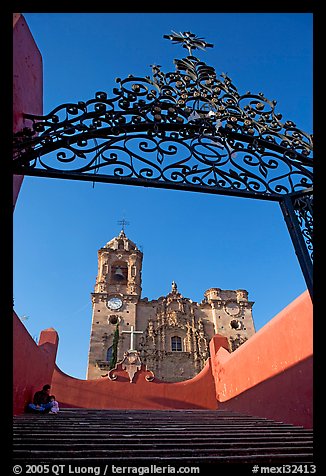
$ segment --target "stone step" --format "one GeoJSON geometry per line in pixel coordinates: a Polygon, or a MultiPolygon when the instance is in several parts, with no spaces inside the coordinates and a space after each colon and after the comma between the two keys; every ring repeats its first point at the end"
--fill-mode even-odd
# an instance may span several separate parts
{"type": "Polygon", "coordinates": [[[191,465],[195,467],[200,464],[239,463],[243,464],[252,463],[252,464],[263,463],[275,466],[278,464],[282,464],[286,463],[291,464],[309,464],[314,463],[311,451],[286,454],[276,452],[270,453],[270,452],[254,454],[241,455],[237,454],[229,455],[204,455],[200,454],[179,456],[175,455],[143,456],[138,455],[136,456],[125,455],[111,457],[111,455],[105,454],[94,457],[70,455],[66,457],[59,458],[54,455],[52,458],[45,455],[43,457],[27,459],[24,455],[20,457],[14,456],[13,462],[17,464],[21,463],[36,464],[71,464],[84,466],[89,465],[93,466],[111,464],[123,466],[144,465],[156,464],[163,465],[191,465]]]}
{"type": "MultiPolygon", "coordinates": [[[[226,436],[234,437],[233,436],[245,437],[248,436],[248,429],[243,429],[239,428],[234,430],[228,429],[224,431],[209,431],[209,429],[186,431],[185,433],[182,428],[178,431],[171,431],[162,429],[154,432],[153,430],[144,431],[140,430],[131,431],[131,428],[124,429],[123,435],[121,431],[114,431],[111,429],[101,430],[101,435],[108,438],[113,437],[117,438],[121,435],[125,437],[152,438],[172,438],[181,433],[188,436],[192,435],[196,437],[209,433],[210,436],[216,438],[226,436]]],[[[43,437],[47,435],[51,435],[51,437],[59,436],[74,436],[78,437],[84,435],[87,429],[87,434],[97,437],[99,431],[95,429],[84,428],[77,431],[76,430],[64,431],[53,428],[48,428],[41,431],[36,429],[22,430],[23,429],[15,430],[14,428],[14,435],[21,436],[31,434],[37,437],[43,437]]],[[[260,430],[256,428],[249,432],[251,436],[262,436],[266,435],[283,437],[300,435],[311,436],[312,434],[308,431],[298,431],[277,429],[273,430],[268,428],[260,430]]]]}
{"type": "MultiPolygon", "coordinates": [[[[242,414],[235,412],[228,412],[221,410],[106,410],[65,409],[60,409],[59,415],[66,418],[85,418],[86,415],[93,419],[97,418],[101,419],[108,416],[112,419],[123,419],[127,418],[132,419],[144,419],[148,420],[152,418],[156,420],[161,419],[167,420],[169,418],[173,419],[178,418],[182,419],[183,421],[187,419],[205,419],[216,418],[220,420],[224,419],[237,419],[263,421],[275,421],[265,418],[242,414]]],[[[23,415],[20,415],[16,418],[38,418],[40,414],[28,413],[23,415]]]]}
{"type": "Polygon", "coordinates": [[[225,424],[224,425],[216,424],[171,424],[163,423],[159,424],[158,422],[150,424],[138,423],[140,424],[132,424],[124,422],[120,422],[119,424],[112,424],[106,421],[101,423],[95,423],[88,421],[81,422],[76,422],[69,424],[61,422],[57,422],[54,424],[51,422],[46,423],[42,422],[28,423],[14,424],[12,428],[16,429],[21,428],[26,430],[36,428],[40,429],[52,427],[52,426],[58,429],[67,430],[72,429],[70,430],[81,428],[86,426],[94,429],[103,428],[101,429],[109,428],[118,432],[122,425],[131,429],[132,430],[137,429],[146,431],[153,430],[159,431],[164,430],[178,431],[185,430],[183,431],[194,429],[198,431],[206,429],[223,431],[226,429],[236,430],[238,428],[248,429],[250,430],[256,428],[259,430],[263,430],[267,428],[274,430],[281,428],[286,431],[287,430],[298,431],[295,427],[288,425],[269,425],[268,423],[260,424],[248,424],[234,423],[229,425],[225,424]]]}
{"type": "MultiPolygon", "coordinates": [[[[247,442],[262,442],[272,442],[301,441],[308,442],[313,441],[312,435],[274,435],[266,434],[255,436],[257,435],[252,435],[248,436],[247,434],[235,435],[232,434],[227,436],[221,434],[218,438],[218,442],[228,442],[232,441],[249,443],[247,442]]],[[[217,439],[216,437],[208,437],[204,435],[198,436],[178,437],[174,437],[162,438],[161,441],[163,444],[166,440],[172,444],[177,444],[206,443],[204,444],[216,443],[217,439]]],[[[129,435],[122,435],[118,438],[114,438],[115,444],[129,444],[128,440],[132,439],[132,443],[153,444],[153,438],[142,437],[142,435],[129,435]]],[[[91,435],[81,433],[77,435],[79,442],[87,441],[91,444],[103,443],[103,441],[111,439],[111,435],[104,435],[99,438],[98,435],[91,435]]],[[[26,443],[35,443],[42,444],[44,441],[44,437],[24,434],[24,435],[12,437],[15,443],[23,442],[26,443]]],[[[50,440],[66,444],[71,443],[72,439],[66,435],[58,434],[54,435],[49,433],[50,440]]]]}
{"type": "Polygon", "coordinates": [[[130,410],[62,409],[57,415],[27,414],[14,417],[13,432],[13,450],[15,462],[62,463],[120,462],[125,464],[135,462],[151,462],[198,463],[275,461],[312,463],[313,447],[313,435],[311,430],[263,418],[254,417],[233,412],[197,410],[160,410],[156,411],[130,410]]]}
{"type": "MultiPolygon", "coordinates": [[[[247,447],[249,441],[257,447],[279,445],[281,440],[279,440],[272,442],[268,439],[264,441],[260,440],[255,441],[251,440],[241,441],[243,440],[220,440],[201,441],[189,439],[171,442],[161,441],[144,442],[144,441],[140,439],[137,441],[131,440],[133,441],[120,440],[124,448],[130,447],[153,448],[159,447],[163,449],[170,448],[182,447],[186,446],[191,448],[196,447],[203,448],[208,447],[216,448],[228,446],[235,446],[239,447],[243,446],[247,447]]],[[[95,442],[91,441],[83,442],[76,442],[69,440],[64,441],[60,440],[60,442],[56,442],[56,449],[65,449],[69,445],[69,450],[73,449],[81,449],[90,447],[99,449],[104,448],[110,449],[111,448],[114,450],[117,446],[117,441],[112,442],[108,441],[95,442]]],[[[312,439],[307,440],[296,440],[282,441],[282,448],[295,446],[300,446],[312,444],[312,439]]],[[[38,442],[38,449],[47,448],[51,449],[52,441],[51,443],[43,440],[38,442]]],[[[35,442],[22,441],[20,444],[20,448],[35,448],[35,442]]]]}
{"type": "MultiPolygon", "coordinates": [[[[286,455],[296,454],[300,451],[302,451],[302,447],[293,446],[290,448],[277,448],[269,446],[264,448],[241,448],[237,447],[233,448],[206,448],[198,449],[177,447],[168,449],[165,453],[160,447],[159,449],[153,448],[149,450],[141,448],[129,448],[127,456],[125,450],[110,449],[108,454],[108,449],[102,449],[96,448],[93,452],[91,448],[76,449],[74,448],[63,450],[52,449],[48,448],[44,450],[39,449],[27,451],[23,450],[15,450],[14,454],[18,455],[24,455],[25,459],[32,459],[46,457],[48,458],[59,459],[63,456],[83,457],[87,456],[92,457],[104,456],[106,455],[113,459],[124,456],[126,458],[134,456],[134,457],[145,456],[149,458],[153,456],[158,456],[162,458],[165,456],[172,458],[174,454],[179,457],[190,455],[193,457],[210,455],[217,456],[250,455],[265,453],[272,455],[274,452],[286,455]]],[[[312,452],[312,445],[306,447],[304,453],[312,452]]]]}

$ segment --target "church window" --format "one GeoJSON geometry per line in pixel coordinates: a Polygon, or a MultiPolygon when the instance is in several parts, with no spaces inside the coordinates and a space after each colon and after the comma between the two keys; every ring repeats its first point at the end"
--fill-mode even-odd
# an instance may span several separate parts
{"type": "Polygon", "coordinates": [[[177,336],[173,336],[175,337],[171,337],[171,350],[174,351],[182,351],[182,344],[181,337],[177,336]]]}
{"type": "Polygon", "coordinates": [[[107,354],[106,359],[109,363],[112,357],[113,350],[113,346],[110,346],[107,351],[107,354]]]}

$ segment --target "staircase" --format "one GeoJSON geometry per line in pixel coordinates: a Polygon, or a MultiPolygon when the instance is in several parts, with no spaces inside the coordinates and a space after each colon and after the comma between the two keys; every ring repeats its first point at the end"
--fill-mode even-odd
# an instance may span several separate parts
{"type": "Polygon", "coordinates": [[[14,417],[13,430],[13,451],[14,463],[47,464],[76,463],[80,464],[113,463],[124,465],[141,464],[190,464],[194,466],[200,463],[313,463],[313,437],[312,430],[266,419],[220,410],[104,410],[82,409],[63,409],[56,415],[44,415],[26,414],[14,417]]]}

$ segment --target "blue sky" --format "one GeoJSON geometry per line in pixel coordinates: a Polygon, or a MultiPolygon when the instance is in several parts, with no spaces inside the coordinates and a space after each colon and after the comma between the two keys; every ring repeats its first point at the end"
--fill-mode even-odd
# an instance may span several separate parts
{"type": "MultiPolygon", "coordinates": [[[[272,202],[189,192],[105,184],[25,177],[14,214],[14,289],[15,309],[32,336],[37,338],[42,329],[53,327],[59,332],[58,366],[65,372],[77,378],[85,378],[91,323],[91,299],[97,271],[97,250],[120,232],[118,221],[125,217],[129,222],[125,233],[144,251],[142,296],[154,299],[170,292],[172,279],[176,281],[180,292],[194,301],[201,301],[206,290],[212,287],[227,289],[245,288],[254,302],[253,315],[257,331],[306,288],[304,280],[278,204],[272,202]]],[[[123,78],[130,74],[144,76],[151,74],[150,64],[161,64],[163,72],[174,71],[173,59],[185,57],[186,51],[162,37],[172,31],[190,31],[214,44],[214,48],[195,54],[221,74],[225,72],[231,77],[239,92],[263,92],[268,99],[277,101],[277,110],[303,130],[312,134],[312,14],[294,13],[83,13],[26,13],[25,18],[43,56],[44,80],[44,114],[63,102],[87,101],[98,91],[113,92],[116,77],[123,78]]]]}

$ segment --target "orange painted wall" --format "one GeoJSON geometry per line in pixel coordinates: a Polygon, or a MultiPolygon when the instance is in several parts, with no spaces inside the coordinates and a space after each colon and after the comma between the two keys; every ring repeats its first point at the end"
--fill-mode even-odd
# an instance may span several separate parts
{"type": "MultiPolygon", "coordinates": [[[[26,127],[31,127],[31,121],[24,118],[23,113],[43,114],[43,73],[42,58],[24,17],[19,13],[13,13],[13,133],[17,132],[26,127]]],[[[51,381],[54,365],[56,351],[49,343],[38,346],[31,337],[14,311],[13,320],[13,408],[14,415],[23,412],[26,405],[31,399],[34,392],[47,383],[51,381]]],[[[13,208],[15,206],[24,176],[13,175],[13,208]]],[[[40,342],[42,344],[42,334],[40,342]]]]}
{"type": "Polygon", "coordinates": [[[60,404],[64,407],[127,409],[188,409],[192,408],[203,409],[217,409],[217,402],[215,396],[215,387],[209,359],[204,369],[194,378],[185,382],[167,383],[155,379],[151,382],[146,381],[145,376],[149,374],[144,366],[135,375],[131,384],[126,371],[119,370],[115,372],[118,378],[113,381],[106,377],[93,380],[82,380],[71,377],[56,368],[52,380],[52,391],[56,396],[60,404]]]}
{"type": "Polygon", "coordinates": [[[214,346],[214,337],[211,346],[212,367],[216,385],[216,398],[220,402],[219,408],[227,409],[283,421],[308,427],[312,427],[313,385],[313,314],[312,303],[307,290],[284,309],[245,343],[231,354],[223,348],[214,346]]]}
{"type": "Polygon", "coordinates": [[[58,343],[58,335],[54,329],[47,329],[41,333],[38,346],[32,338],[15,312],[13,318],[13,414],[19,414],[24,412],[27,403],[31,402],[35,391],[39,390],[46,384],[51,384],[52,377],[54,369],[58,343]]]}
{"type": "MultiPolygon", "coordinates": [[[[43,73],[42,58],[23,15],[16,13],[13,16],[13,132],[17,132],[24,127],[31,127],[31,121],[23,118],[23,113],[39,114],[43,114],[43,73]]],[[[24,176],[19,176],[15,175],[13,181],[13,205],[15,205],[24,176]]]]}

